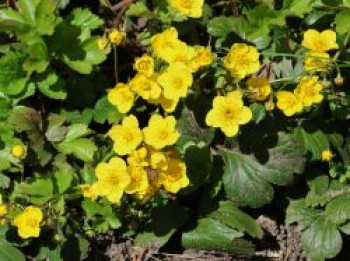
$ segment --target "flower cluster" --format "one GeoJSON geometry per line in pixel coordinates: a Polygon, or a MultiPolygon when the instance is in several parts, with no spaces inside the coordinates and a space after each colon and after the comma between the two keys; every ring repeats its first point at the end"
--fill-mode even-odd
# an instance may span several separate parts
{"type": "Polygon", "coordinates": [[[114,142],[114,149],[118,156],[114,157],[107,163],[103,162],[98,165],[95,172],[97,180],[93,185],[82,185],[83,195],[93,200],[100,196],[105,197],[112,203],[119,203],[124,193],[129,194],[134,194],[140,199],[144,199],[151,196],[162,186],[171,193],[177,193],[180,189],[189,185],[189,181],[186,174],[186,166],[176,155],[171,149],[166,149],[167,147],[175,144],[179,138],[179,134],[176,128],[176,120],[172,115],[164,118],[158,114],[154,114],[151,118],[147,127],[140,129],[137,118],[133,115],[126,116],[122,123],[114,126],[110,129],[108,135],[114,142]],[[122,157],[126,156],[126,162],[122,157]]]}
{"type": "Polygon", "coordinates": [[[159,59],[157,62],[153,57],[146,54],[136,59],[134,66],[137,73],[128,83],[119,83],[112,89],[108,92],[108,99],[110,103],[116,106],[121,113],[128,113],[131,109],[138,96],[152,105],[160,105],[168,114],[174,111],[180,99],[186,97],[189,89],[193,83],[193,73],[197,72],[200,68],[211,64],[214,59],[214,55],[208,47],[198,46],[193,47],[178,39],[178,33],[176,29],[172,27],[163,32],[155,35],[152,39],[152,45],[155,57],[159,59]],[[168,63],[162,67],[162,70],[156,72],[155,67],[156,62],[161,63],[162,61],[168,63]]]}
{"type": "Polygon", "coordinates": [[[309,50],[306,54],[306,58],[304,63],[306,71],[323,71],[327,70],[328,65],[330,61],[330,57],[327,51],[334,49],[338,49],[338,45],[336,42],[336,33],[331,30],[326,30],[322,32],[319,32],[313,29],[310,29],[305,32],[303,41],[301,45],[305,47],[309,50]]]}
{"type": "MultiPolygon", "coordinates": [[[[278,91],[276,95],[277,99],[277,107],[287,116],[291,116],[302,111],[304,107],[308,107],[321,102],[323,98],[322,92],[323,86],[319,81],[318,76],[304,76],[301,80],[293,92],[285,91],[278,91]]],[[[301,45],[311,50],[307,54],[308,57],[305,61],[305,71],[322,71],[326,70],[330,60],[329,54],[326,53],[327,51],[338,48],[336,41],[336,33],[331,30],[326,30],[322,32],[319,32],[313,29],[311,29],[305,32],[303,40],[301,45]]]]}
{"type": "Polygon", "coordinates": [[[277,107],[287,116],[291,116],[302,111],[304,107],[307,107],[317,103],[319,103],[323,100],[323,96],[321,92],[323,88],[322,84],[318,80],[318,76],[313,76],[311,77],[306,77],[302,78],[300,82],[294,90],[294,92],[284,91],[278,91],[276,95],[277,99],[277,107]]]}

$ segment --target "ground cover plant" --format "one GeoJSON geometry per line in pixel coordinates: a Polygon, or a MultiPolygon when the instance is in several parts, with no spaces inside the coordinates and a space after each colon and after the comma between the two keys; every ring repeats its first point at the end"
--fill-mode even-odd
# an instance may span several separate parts
{"type": "MultiPolygon", "coordinates": [[[[162,251],[196,249],[225,253],[238,257],[249,258],[255,255],[257,242],[264,240],[265,231],[257,219],[267,211],[274,210],[285,225],[293,224],[301,234],[300,243],[308,259],[317,261],[336,258],[341,251],[349,246],[350,222],[350,95],[349,83],[350,49],[350,0],[344,0],[205,0],[100,0],[80,1],[58,0],[3,0],[0,5],[0,261],[43,260],[93,260],[92,255],[99,239],[110,234],[115,242],[131,240],[133,247],[143,249],[143,256],[136,260],[160,260],[162,251]]],[[[103,255],[97,260],[109,260],[103,255]]]]}

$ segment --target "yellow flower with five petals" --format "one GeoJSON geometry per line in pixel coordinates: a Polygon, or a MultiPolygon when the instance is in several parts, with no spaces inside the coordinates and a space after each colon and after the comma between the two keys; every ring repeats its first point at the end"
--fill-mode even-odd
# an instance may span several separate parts
{"type": "Polygon", "coordinates": [[[125,155],[129,154],[139,146],[143,138],[141,130],[139,128],[138,119],[133,115],[124,118],[122,124],[116,125],[112,127],[108,133],[109,137],[114,141],[114,148],[115,152],[119,155],[125,155]]]}
{"type": "Polygon", "coordinates": [[[311,50],[316,52],[323,53],[333,49],[338,49],[339,47],[337,43],[336,42],[336,33],[332,30],[326,30],[321,32],[317,32],[319,31],[312,29],[308,29],[304,34],[304,38],[301,45],[311,50]]]}
{"type": "Polygon", "coordinates": [[[40,208],[33,206],[27,206],[23,211],[23,212],[16,216],[13,223],[18,229],[18,234],[21,238],[26,239],[33,237],[35,238],[39,237],[40,233],[40,222],[41,224],[43,218],[43,214],[40,208]]]}
{"type": "Polygon", "coordinates": [[[299,98],[294,95],[294,93],[287,91],[278,91],[276,95],[277,99],[277,106],[285,115],[289,117],[293,115],[302,111],[303,107],[302,101],[298,99],[299,98]]]}
{"type": "Polygon", "coordinates": [[[172,100],[176,100],[182,97],[186,97],[189,88],[193,82],[193,77],[190,70],[182,63],[176,63],[170,65],[158,78],[158,83],[162,86],[163,90],[163,94],[166,99],[172,100]]]}
{"type": "Polygon", "coordinates": [[[316,76],[312,76],[314,77],[305,77],[301,79],[298,85],[294,91],[295,96],[302,102],[304,106],[310,106],[315,103],[320,103],[323,99],[323,95],[319,92],[321,92],[323,88],[321,83],[318,81],[318,77],[316,76]]]}
{"type": "Polygon", "coordinates": [[[99,196],[103,196],[107,198],[110,202],[116,204],[120,203],[122,197],[125,189],[130,183],[130,177],[127,171],[127,167],[125,161],[118,157],[114,157],[107,163],[103,162],[98,164],[95,170],[95,174],[98,180],[94,185],[93,183],[94,189],[99,196]]]}
{"type": "Polygon", "coordinates": [[[248,75],[255,73],[259,70],[260,66],[259,57],[260,56],[258,51],[255,47],[247,45],[243,43],[234,43],[227,55],[224,59],[224,66],[230,71],[232,76],[237,79],[240,80],[244,78],[248,75]]]}
{"type": "Polygon", "coordinates": [[[269,96],[271,92],[271,87],[269,81],[266,77],[253,77],[247,80],[247,86],[249,90],[251,98],[254,100],[259,101],[265,101],[269,96]]]}
{"type": "Polygon", "coordinates": [[[214,98],[213,103],[213,108],[209,112],[206,117],[206,124],[212,127],[221,129],[227,137],[231,137],[235,136],[238,132],[239,126],[247,123],[251,120],[252,116],[252,112],[249,108],[244,105],[241,92],[237,91],[229,92],[226,96],[218,96],[214,98]]]}
{"type": "Polygon", "coordinates": [[[157,114],[151,116],[148,126],[143,129],[145,143],[157,149],[161,149],[167,146],[172,145],[176,143],[179,137],[179,133],[176,129],[176,120],[173,116],[169,116],[164,118],[157,114]]]}
{"type": "Polygon", "coordinates": [[[131,90],[129,86],[129,85],[122,83],[118,83],[114,88],[108,91],[108,96],[107,94],[108,101],[112,104],[117,107],[117,108],[121,113],[125,113],[129,112],[132,107],[134,103],[134,94],[131,90]]]}
{"type": "Polygon", "coordinates": [[[180,13],[185,15],[189,17],[195,18],[199,18],[202,16],[204,0],[170,0],[170,5],[179,11],[180,13]]]}

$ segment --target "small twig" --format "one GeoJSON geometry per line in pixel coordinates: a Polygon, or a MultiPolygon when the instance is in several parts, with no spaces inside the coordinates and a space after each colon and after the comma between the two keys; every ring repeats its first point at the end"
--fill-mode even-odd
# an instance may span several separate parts
{"type": "Polygon", "coordinates": [[[110,8],[113,12],[115,12],[125,7],[128,7],[130,5],[135,1],[133,0],[123,0],[118,3],[114,5],[110,8]]]}
{"type": "Polygon", "coordinates": [[[115,45],[113,45],[114,61],[114,68],[115,80],[117,84],[119,82],[118,67],[118,60],[117,49],[115,45]]]}

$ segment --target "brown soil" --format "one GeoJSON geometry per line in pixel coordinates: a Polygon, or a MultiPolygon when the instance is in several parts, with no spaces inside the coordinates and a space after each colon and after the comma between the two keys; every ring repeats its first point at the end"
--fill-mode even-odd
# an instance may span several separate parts
{"type": "Polygon", "coordinates": [[[221,261],[258,261],[262,260],[281,261],[302,261],[307,260],[305,254],[302,249],[300,243],[300,232],[297,226],[289,226],[281,225],[273,218],[261,215],[258,219],[265,233],[263,238],[254,242],[257,247],[254,256],[250,258],[235,257],[226,253],[221,253],[210,251],[198,250],[190,249],[186,250],[181,253],[165,253],[159,252],[159,249],[155,247],[150,247],[146,249],[133,246],[132,240],[126,240],[121,243],[116,243],[113,236],[111,234],[99,239],[100,244],[93,249],[87,261],[174,261],[204,260],[221,261]]]}

